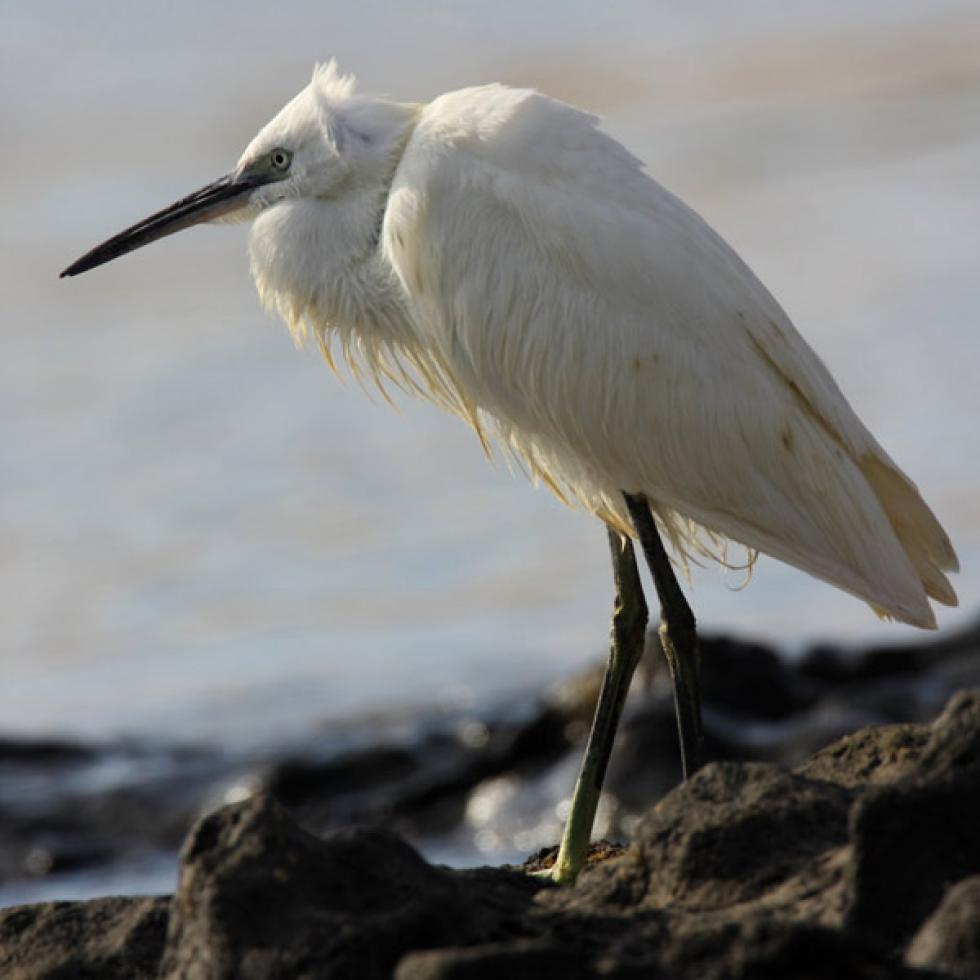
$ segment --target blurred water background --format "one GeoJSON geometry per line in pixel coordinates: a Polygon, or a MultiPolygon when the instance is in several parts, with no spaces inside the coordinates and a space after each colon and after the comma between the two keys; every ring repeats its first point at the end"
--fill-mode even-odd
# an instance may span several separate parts
{"type": "MultiPolygon", "coordinates": [[[[412,101],[489,80],[533,86],[599,113],[658,179],[703,213],[760,275],[828,365],[866,423],[921,488],[959,548],[961,611],[939,613],[945,630],[976,614],[980,577],[980,383],[980,9],[975,2],[660,3],[238,3],[8,2],[0,35],[0,103],[4,133],[0,167],[0,343],[0,733],[106,737],[122,733],[242,747],[301,736],[313,724],[390,706],[461,703],[539,689],[597,656],[605,646],[611,598],[605,539],[597,522],[571,512],[503,467],[489,467],[469,430],[425,404],[402,399],[400,415],[333,379],[315,353],[296,354],[282,328],[259,309],[247,270],[244,228],[194,229],[73,281],[57,282],[58,270],[102,238],[228,170],[252,135],[309,77],[314,62],[334,56],[368,88],[412,101]]],[[[815,640],[901,639],[908,629],[878,622],[863,604],[764,557],[747,589],[738,574],[696,570],[691,595],[702,628],[769,639],[791,652],[815,640]]]]}

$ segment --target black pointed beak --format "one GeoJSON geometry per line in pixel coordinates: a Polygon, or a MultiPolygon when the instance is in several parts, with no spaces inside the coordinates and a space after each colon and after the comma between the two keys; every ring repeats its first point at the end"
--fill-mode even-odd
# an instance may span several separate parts
{"type": "Polygon", "coordinates": [[[199,223],[220,218],[247,204],[249,192],[264,181],[253,175],[232,173],[224,176],[186,197],[135,224],[92,249],[61,272],[60,278],[77,275],[159,239],[199,223]]]}

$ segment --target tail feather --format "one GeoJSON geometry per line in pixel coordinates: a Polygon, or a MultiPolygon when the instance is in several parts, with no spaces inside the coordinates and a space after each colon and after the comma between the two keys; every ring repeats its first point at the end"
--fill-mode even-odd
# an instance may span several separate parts
{"type": "Polygon", "coordinates": [[[877,456],[869,454],[862,457],[859,464],[862,472],[875,494],[895,532],[902,547],[920,578],[927,595],[945,605],[955,607],[958,603],[956,594],[943,571],[955,572],[959,570],[958,560],[948,536],[913,484],[898,470],[877,456]]]}

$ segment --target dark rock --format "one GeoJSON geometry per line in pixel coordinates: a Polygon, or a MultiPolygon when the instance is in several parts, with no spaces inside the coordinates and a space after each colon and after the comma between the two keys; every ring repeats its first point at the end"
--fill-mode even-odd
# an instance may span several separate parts
{"type": "MultiPolygon", "coordinates": [[[[575,951],[561,948],[546,942],[530,940],[516,941],[463,948],[452,948],[410,953],[400,963],[395,974],[395,980],[505,980],[588,980],[596,976],[592,964],[575,951]]],[[[657,980],[656,974],[646,973],[649,980],[657,980]]]]}
{"type": "Polygon", "coordinates": [[[750,900],[793,876],[826,852],[847,842],[848,793],[836,785],[807,779],[762,763],[717,763],[706,766],[678,790],[668,795],[639,825],[635,845],[649,874],[643,902],[658,907],[715,909],[750,900]]]}
{"type": "Polygon", "coordinates": [[[0,765],[12,763],[22,764],[26,762],[53,765],[76,762],[80,760],[90,760],[99,753],[95,747],[79,742],[74,742],[57,739],[38,739],[3,737],[0,741],[0,765]]]}
{"type": "Polygon", "coordinates": [[[722,959],[700,973],[697,962],[690,963],[686,975],[699,980],[727,980],[730,976],[750,980],[820,980],[838,978],[853,980],[924,980],[926,976],[917,970],[904,968],[883,950],[856,937],[835,930],[812,925],[769,921],[751,921],[740,929],[722,959]]]}
{"type": "MultiPolygon", "coordinates": [[[[641,813],[676,786],[681,776],[678,735],[671,698],[649,701],[627,717],[617,735],[615,747],[607,769],[604,791],[616,804],[616,820],[608,830],[616,836],[624,835],[630,817],[641,813]]],[[[725,747],[708,732],[706,753],[711,759],[725,758],[725,747]]]]}
{"type": "Polygon", "coordinates": [[[378,746],[363,750],[351,752],[329,762],[315,763],[299,759],[288,759],[281,762],[266,777],[264,789],[282,803],[294,806],[308,803],[312,797],[322,800],[376,788],[416,773],[420,765],[414,754],[405,747],[390,746],[378,746]]]}
{"type": "Polygon", "coordinates": [[[870,788],[853,806],[850,829],[853,851],[848,878],[850,896],[849,925],[898,943],[908,939],[928,914],[937,906],[947,885],[980,871],[980,693],[964,692],[956,696],[932,727],[912,774],[896,783],[870,788]]]}
{"type": "Polygon", "coordinates": [[[176,850],[197,814],[200,797],[219,775],[227,775],[229,762],[223,754],[178,747],[159,748],[128,741],[100,745],[51,741],[15,742],[0,742],[0,881],[108,865],[132,858],[138,860],[157,849],[176,850]]]}
{"type": "Polygon", "coordinates": [[[948,890],[939,906],[920,928],[909,947],[906,958],[910,965],[945,971],[957,977],[980,977],[980,874],[961,881],[948,890]]]}
{"type": "Polygon", "coordinates": [[[0,910],[0,975],[6,980],[148,980],[156,977],[167,925],[169,898],[106,898],[85,902],[57,902],[0,910]]]}
{"type": "Polygon", "coordinates": [[[975,775],[980,764],[980,690],[960,691],[953,696],[941,714],[929,728],[930,736],[922,755],[919,766],[925,775],[933,775],[944,771],[954,775],[969,777],[975,775]]]}
{"type": "Polygon", "coordinates": [[[771,720],[787,718],[811,706],[823,691],[824,685],[814,683],[805,673],[787,668],[785,661],[772,649],[761,644],[735,640],[729,637],[708,635],[700,640],[702,668],[702,694],[707,704],[734,717],[771,720]]]}
{"type": "Polygon", "coordinates": [[[461,823],[469,793],[483,782],[505,774],[535,773],[567,752],[574,741],[566,734],[584,707],[565,690],[550,703],[529,700],[501,717],[451,719],[418,737],[399,744],[380,744],[339,753],[319,762],[295,757],[279,760],[260,777],[260,788],[291,809],[304,826],[318,833],[354,823],[388,827],[410,835],[429,836],[450,831],[461,823]]]}
{"type": "Polygon", "coordinates": [[[808,652],[799,664],[799,672],[802,676],[837,686],[843,683],[907,675],[919,675],[940,663],[957,658],[964,652],[975,653],[980,647],[980,621],[964,629],[916,643],[888,644],[871,647],[857,653],[824,645],[818,646],[808,652]]]}
{"type": "Polygon", "coordinates": [[[823,780],[853,789],[897,781],[914,772],[930,736],[929,730],[923,725],[897,724],[862,729],[842,738],[816,753],[795,771],[808,778],[823,780]]]}
{"type": "Polygon", "coordinates": [[[237,980],[241,978],[356,977],[366,979],[388,977],[404,953],[456,940],[473,942],[491,938],[504,920],[516,919],[541,884],[524,876],[491,871],[468,878],[429,866],[404,842],[383,831],[336,831],[322,841],[307,834],[269,797],[258,797],[211,814],[198,825],[183,848],[180,881],[174,900],[161,975],[176,980],[237,980]]]}
{"type": "MultiPolygon", "coordinates": [[[[526,859],[520,866],[511,866],[511,870],[518,870],[526,874],[536,874],[545,872],[553,868],[558,856],[559,846],[555,845],[540,850],[526,859]]],[[[627,850],[625,845],[603,839],[599,841],[592,841],[585,857],[585,867],[601,863],[613,857],[621,856],[627,850]]]]}

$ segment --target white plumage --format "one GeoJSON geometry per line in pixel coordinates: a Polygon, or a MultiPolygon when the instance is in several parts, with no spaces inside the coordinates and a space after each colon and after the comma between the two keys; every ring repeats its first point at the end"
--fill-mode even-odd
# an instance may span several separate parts
{"type": "Polygon", "coordinates": [[[284,316],[298,337],[311,327],[328,351],[336,343],[356,370],[420,391],[464,417],[483,437],[487,430],[559,495],[630,534],[621,491],[644,494],[678,555],[712,554],[723,560],[724,538],[780,559],[867,601],[879,613],[923,628],[936,626],[927,596],[949,605],[957,599],[943,572],[958,568],[950,541],[919,493],[856,416],[820,359],[802,339],[777,302],[729,246],[695,213],[648,176],[638,160],[598,128],[596,118],[534,92],[492,85],[452,92],[421,108],[360,96],[332,63],[252,141],[240,168],[280,145],[294,147],[292,178],[257,192],[249,253],[261,296],[284,316]]]}

